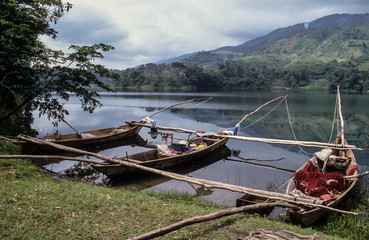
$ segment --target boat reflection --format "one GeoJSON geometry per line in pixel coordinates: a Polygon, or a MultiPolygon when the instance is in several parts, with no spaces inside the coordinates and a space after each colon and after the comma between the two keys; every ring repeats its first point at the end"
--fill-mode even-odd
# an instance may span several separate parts
{"type": "MultiPolygon", "coordinates": [[[[108,182],[103,175],[99,173],[90,166],[90,163],[85,162],[81,162],[70,160],[62,160],[55,158],[51,157],[47,159],[31,159],[32,163],[43,168],[51,173],[56,174],[59,176],[65,176],[69,178],[78,178],[89,182],[102,184],[104,182],[108,182]]],[[[88,149],[88,151],[96,153],[100,153],[105,151],[124,146],[129,146],[133,147],[138,146],[146,146],[147,142],[138,134],[128,138],[110,142],[101,145],[97,145],[88,149]]],[[[58,155],[68,157],[77,157],[82,159],[95,161],[99,162],[103,161],[87,155],[76,154],[78,153],[63,152],[58,155]]]]}

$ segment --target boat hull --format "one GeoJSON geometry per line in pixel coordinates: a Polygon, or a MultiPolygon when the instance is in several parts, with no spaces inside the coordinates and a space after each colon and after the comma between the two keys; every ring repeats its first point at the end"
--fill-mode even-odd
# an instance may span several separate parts
{"type": "MultiPolygon", "coordinates": [[[[328,210],[317,207],[314,208],[310,207],[304,207],[303,209],[298,211],[291,209],[287,209],[287,216],[292,222],[306,226],[310,226],[314,224],[318,220],[328,213],[328,210]]],[[[356,184],[359,179],[355,178],[349,181],[347,186],[344,191],[333,200],[328,202],[327,206],[333,208],[337,206],[341,201],[347,197],[353,188],[356,184]]],[[[359,173],[357,167],[355,157],[351,149],[344,152],[350,161],[344,173],[346,177],[351,170],[351,175],[355,175],[359,173]]],[[[290,178],[286,191],[286,194],[290,194],[296,187],[296,183],[294,177],[290,178]]],[[[297,171],[302,169],[309,163],[307,163],[300,167],[297,171]]],[[[314,156],[313,158],[308,161],[313,161],[314,156]]],[[[334,143],[338,141],[337,139],[334,143]]]]}
{"type": "MultiPolygon", "coordinates": [[[[156,158],[157,150],[151,150],[136,154],[128,156],[128,161],[129,161],[148,167],[163,170],[168,169],[192,162],[200,161],[205,158],[210,156],[214,152],[218,149],[226,144],[227,140],[226,138],[217,138],[211,140],[212,144],[208,145],[207,147],[179,155],[175,155],[161,158],[156,158]]],[[[118,164],[95,164],[91,166],[98,171],[106,175],[111,178],[119,178],[124,177],[124,175],[130,176],[137,173],[143,173],[142,171],[137,169],[133,167],[128,167],[118,164]]],[[[127,160],[127,158],[121,158],[121,160],[127,160]]]]}
{"type": "MultiPolygon", "coordinates": [[[[263,203],[270,202],[270,200],[266,197],[262,197],[251,194],[246,194],[236,200],[236,207],[247,206],[263,203]]],[[[253,214],[268,215],[273,211],[274,207],[267,207],[269,208],[265,208],[247,211],[248,214],[253,214]]]]}
{"type": "MultiPolygon", "coordinates": [[[[121,125],[118,129],[114,128],[107,128],[89,131],[81,132],[82,135],[87,135],[92,137],[86,138],[80,138],[76,133],[63,135],[49,136],[45,137],[45,141],[46,141],[80,149],[83,148],[95,147],[101,145],[113,142],[122,140],[133,136],[139,133],[142,127],[141,126],[127,125],[121,125]]],[[[22,145],[22,151],[26,153],[44,153],[59,152],[62,150],[54,148],[50,146],[46,145],[35,144],[30,142],[24,142],[22,145]]]]}

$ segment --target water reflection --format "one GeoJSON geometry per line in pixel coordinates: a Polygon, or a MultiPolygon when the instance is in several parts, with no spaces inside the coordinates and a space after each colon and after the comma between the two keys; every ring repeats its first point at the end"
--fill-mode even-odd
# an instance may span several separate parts
{"type": "MultiPolygon", "coordinates": [[[[135,93],[101,94],[101,100],[104,106],[92,115],[81,111],[79,103],[75,97],[64,104],[70,113],[66,120],[79,131],[84,131],[121,125],[124,121],[140,120],[153,112],[176,103],[191,99],[212,96],[213,100],[198,106],[194,104],[179,106],[156,115],[154,119],[161,126],[176,127],[213,132],[219,132],[234,126],[246,114],[254,110],[266,102],[276,97],[287,94],[279,93],[235,92],[237,93],[135,93]]],[[[271,189],[283,192],[286,184],[292,173],[308,160],[317,149],[311,148],[302,148],[307,154],[296,146],[280,145],[233,140],[229,140],[226,146],[230,149],[241,150],[235,155],[222,156],[201,166],[172,170],[189,176],[265,190],[271,189]],[[257,160],[279,160],[261,162],[257,160]]],[[[335,102],[335,94],[297,93],[288,93],[288,99],[289,111],[295,132],[298,140],[317,141],[327,142],[330,136],[335,102]]],[[[137,180],[132,179],[119,182],[112,182],[101,175],[90,177],[101,182],[107,181],[115,187],[126,187],[141,190],[145,189],[156,191],[170,191],[187,192],[193,195],[201,195],[202,199],[209,200],[217,203],[235,206],[235,200],[243,194],[216,189],[203,189],[198,186],[157,176],[146,176],[137,180]]],[[[364,148],[368,146],[368,140],[365,136],[369,134],[369,109],[363,104],[369,102],[369,95],[350,95],[342,94],[343,112],[346,125],[346,136],[349,143],[364,148]]],[[[288,139],[293,139],[285,106],[281,104],[278,108],[261,121],[254,125],[249,125],[269,112],[274,106],[269,106],[250,117],[241,125],[240,136],[288,139]]],[[[119,157],[147,150],[143,145],[125,145],[121,144],[107,149],[96,149],[100,154],[112,157],[119,157]]],[[[57,128],[53,128],[48,118],[37,118],[34,125],[39,130],[44,133],[57,131],[62,134],[73,132],[69,127],[62,124],[57,128]]],[[[81,166],[71,161],[65,161],[44,166],[51,170],[62,172],[75,176],[81,166]]],[[[152,138],[149,133],[150,129],[142,129],[140,135],[144,142],[151,145],[155,145],[164,142],[160,137],[152,138]]],[[[357,162],[364,171],[369,165],[369,159],[368,152],[355,151],[357,162]]],[[[188,134],[176,134],[176,137],[186,139],[188,134]]],[[[83,170],[81,174],[88,174],[90,170],[83,170]]]]}

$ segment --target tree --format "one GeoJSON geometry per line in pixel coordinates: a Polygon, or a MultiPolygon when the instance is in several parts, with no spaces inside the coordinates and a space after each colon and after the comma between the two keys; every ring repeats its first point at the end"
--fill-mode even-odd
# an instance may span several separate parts
{"type": "Polygon", "coordinates": [[[51,24],[56,24],[61,17],[72,8],[72,4],[64,3],[60,0],[2,0],[0,4],[0,104],[0,122],[1,126],[12,124],[12,117],[25,115],[24,109],[26,107],[32,110],[38,109],[40,113],[47,115],[49,119],[54,119],[55,126],[68,112],[59,101],[59,99],[68,100],[72,92],[80,99],[82,106],[85,111],[93,112],[95,108],[102,105],[96,98],[99,94],[90,87],[94,85],[108,91],[113,91],[108,85],[99,80],[100,77],[117,78],[116,74],[110,72],[104,66],[90,63],[95,59],[104,57],[101,52],[113,50],[112,46],[100,43],[92,46],[82,46],[70,45],[70,53],[47,48],[40,40],[40,36],[47,36],[55,39],[58,33],[52,28],[51,24]],[[57,99],[54,94],[60,95],[57,99]]]}

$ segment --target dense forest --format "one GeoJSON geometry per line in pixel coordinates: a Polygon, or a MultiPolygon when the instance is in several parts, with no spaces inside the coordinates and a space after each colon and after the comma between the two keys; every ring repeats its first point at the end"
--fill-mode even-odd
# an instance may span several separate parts
{"type": "MultiPolygon", "coordinates": [[[[176,62],[169,65],[163,64],[156,65],[152,63],[141,66],[137,68],[130,68],[125,70],[120,73],[121,78],[115,82],[116,86],[128,89],[136,88],[137,89],[158,91],[175,90],[202,91],[233,90],[239,90],[243,89],[268,91],[274,88],[278,88],[282,87],[290,89],[296,89],[306,87],[322,88],[335,90],[338,84],[345,90],[356,91],[360,92],[365,91],[369,91],[369,74],[368,70],[361,70],[356,67],[362,63],[367,63],[369,60],[369,56],[358,58],[343,62],[338,62],[335,60],[325,63],[305,62],[297,62],[284,67],[273,67],[266,63],[246,62],[238,60],[227,60],[223,63],[219,65],[217,69],[205,69],[197,65],[187,66],[182,63],[176,62]]],[[[284,61],[276,57],[270,56],[269,61],[284,61]]]]}
{"type": "Polygon", "coordinates": [[[335,89],[338,84],[344,90],[361,92],[369,90],[369,31],[368,14],[362,15],[336,15],[311,23],[312,28],[305,28],[303,24],[272,32],[264,37],[255,39],[235,47],[226,47],[211,51],[202,51],[178,61],[157,64],[153,63],[144,64],[136,68],[129,68],[120,72],[121,79],[114,82],[117,87],[128,89],[138,89],[156,91],[178,90],[197,91],[236,90],[244,89],[269,91],[276,88],[295,89],[335,89]],[[342,26],[332,25],[332,19],[341,21],[343,17],[349,17],[356,25],[342,26]],[[365,22],[357,24],[359,20],[365,22]]]}

